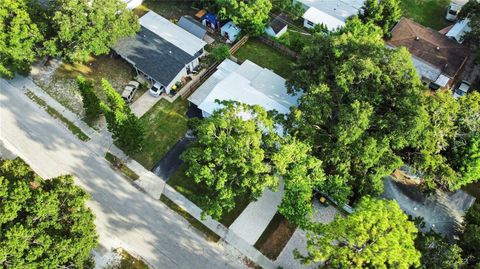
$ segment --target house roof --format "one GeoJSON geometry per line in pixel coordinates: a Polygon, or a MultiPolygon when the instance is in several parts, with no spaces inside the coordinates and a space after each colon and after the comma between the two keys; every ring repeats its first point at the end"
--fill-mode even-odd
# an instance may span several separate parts
{"type": "Polygon", "coordinates": [[[288,25],[286,21],[288,17],[287,16],[286,14],[282,13],[281,13],[276,16],[270,21],[269,25],[275,33],[276,34],[278,33],[288,25]]]}
{"type": "Polygon", "coordinates": [[[326,25],[327,29],[331,31],[344,26],[345,22],[340,19],[339,19],[324,12],[313,7],[311,7],[303,14],[302,18],[303,18],[315,24],[321,24],[326,25]]]}
{"type": "Polygon", "coordinates": [[[185,66],[197,57],[201,55],[201,51],[193,56],[189,54],[145,27],[141,25],[141,31],[137,33],[135,37],[121,38],[113,47],[114,51],[132,64],[141,71],[166,87],[185,66]]]}
{"type": "Polygon", "coordinates": [[[187,15],[185,15],[180,18],[178,25],[179,26],[190,33],[201,39],[206,35],[207,30],[206,26],[205,26],[196,20],[192,17],[187,15]]]}
{"type": "Polygon", "coordinates": [[[348,18],[354,15],[357,15],[359,11],[363,6],[364,0],[296,0],[299,2],[308,7],[312,7],[322,12],[322,13],[338,19],[341,21],[345,22],[347,18],[348,18]]]}
{"type": "Polygon", "coordinates": [[[231,21],[229,21],[221,27],[221,31],[224,32],[229,33],[227,34],[231,37],[234,37],[238,35],[241,31],[241,28],[236,25],[231,21]]]}
{"type": "Polygon", "coordinates": [[[274,110],[284,114],[288,113],[290,107],[297,104],[298,96],[289,95],[285,86],[285,80],[270,70],[259,66],[247,60],[241,66],[227,59],[218,67],[216,72],[198,89],[190,96],[188,100],[196,105],[202,110],[210,114],[221,107],[215,100],[227,100],[236,101],[252,105],[259,105],[267,110],[274,110]]]}
{"type": "Polygon", "coordinates": [[[151,10],[139,19],[141,25],[165,40],[192,56],[193,56],[205,46],[207,43],[196,36],[186,31],[180,27],[161,16],[151,10]]]}
{"type": "Polygon", "coordinates": [[[463,41],[462,39],[465,34],[471,31],[471,29],[469,25],[469,19],[466,19],[462,20],[453,25],[453,26],[446,34],[446,36],[455,39],[458,43],[462,43],[463,41]]]}
{"type": "Polygon", "coordinates": [[[392,36],[388,43],[395,47],[406,47],[411,54],[438,69],[443,73],[453,78],[461,68],[468,57],[468,48],[429,28],[423,26],[407,18],[402,18],[392,30],[392,36]]]}

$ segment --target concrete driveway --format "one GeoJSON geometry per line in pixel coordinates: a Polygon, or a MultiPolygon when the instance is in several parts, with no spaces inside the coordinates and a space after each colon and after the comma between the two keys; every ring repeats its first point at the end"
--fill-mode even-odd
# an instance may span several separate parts
{"type": "Polygon", "coordinates": [[[139,255],[153,268],[245,268],[238,253],[221,245],[208,242],[181,217],[159,202],[139,191],[128,181],[111,169],[107,162],[85,143],[73,136],[67,129],[30,101],[20,90],[10,85],[7,81],[0,79],[0,139],[8,149],[25,160],[40,176],[47,178],[65,174],[73,174],[77,184],[84,188],[91,196],[88,205],[96,216],[95,222],[102,246],[108,249],[120,246],[132,253],[139,255]]]}

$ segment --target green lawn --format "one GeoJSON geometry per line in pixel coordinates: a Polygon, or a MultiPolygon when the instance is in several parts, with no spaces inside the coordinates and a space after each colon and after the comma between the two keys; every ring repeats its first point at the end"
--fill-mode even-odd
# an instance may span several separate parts
{"type": "Polygon", "coordinates": [[[233,55],[242,62],[247,59],[261,66],[266,68],[271,69],[276,73],[286,79],[292,74],[293,68],[292,64],[295,62],[290,58],[282,54],[273,48],[255,39],[250,39],[233,55]]]}
{"type": "MultiPolygon", "coordinates": [[[[191,201],[195,203],[196,197],[203,195],[207,190],[203,189],[191,179],[185,175],[186,165],[182,164],[178,170],[173,174],[167,182],[172,187],[191,201]]],[[[239,198],[236,202],[236,207],[232,210],[224,214],[219,222],[228,227],[229,227],[248,205],[249,201],[245,199],[239,198]]]]}
{"type": "Polygon", "coordinates": [[[132,157],[145,167],[150,170],[186,132],[188,119],[186,115],[188,108],[188,101],[179,99],[172,103],[162,99],[144,115],[140,119],[141,123],[145,126],[146,132],[145,139],[145,143],[141,151],[133,155],[132,157]]]}
{"type": "Polygon", "coordinates": [[[151,10],[164,17],[170,20],[175,20],[175,21],[179,20],[181,16],[186,15],[194,16],[198,10],[192,8],[193,1],[186,0],[182,1],[154,0],[147,0],[143,1],[142,5],[136,8],[134,11],[140,18],[142,16],[150,10],[151,10]]]}
{"type": "Polygon", "coordinates": [[[451,23],[445,20],[445,12],[450,0],[401,0],[400,3],[404,16],[410,18],[419,23],[432,29],[439,30],[445,27],[451,23]]]}

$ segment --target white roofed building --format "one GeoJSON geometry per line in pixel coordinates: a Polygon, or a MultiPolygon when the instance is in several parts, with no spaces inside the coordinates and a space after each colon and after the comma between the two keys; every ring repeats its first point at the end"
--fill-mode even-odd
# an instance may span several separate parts
{"type": "Polygon", "coordinates": [[[227,58],[217,67],[217,71],[198,88],[188,99],[191,103],[198,107],[202,112],[202,117],[208,117],[216,110],[223,107],[214,100],[223,100],[235,101],[251,105],[258,105],[262,107],[267,111],[274,110],[282,114],[286,114],[290,112],[290,107],[297,105],[299,95],[292,95],[288,94],[284,79],[270,70],[259,66],[248,60],[239,65],[227,58]]]}
{"type": "Polygon", "coordinates": [[[304,26],[308,28],[314,28],[316,25],[321,24],[325,25],[327,29],[331,31],[344,26],[346,20],[350,17],[358,14],[362,7],[365,0],[295,0],[293,1],[302,3],[306,11],[302,17],[304,20],[304,26]]]}
{"type": "Polygon", "coordinates": [[[469,19],[463,19],[465,20],[458,21],[446,34],[446,36],[452,39],[453,39],[459,43],[463,43],[463,36],[467,33],[471,31],[471,29],[469,25],[469,19]]]}

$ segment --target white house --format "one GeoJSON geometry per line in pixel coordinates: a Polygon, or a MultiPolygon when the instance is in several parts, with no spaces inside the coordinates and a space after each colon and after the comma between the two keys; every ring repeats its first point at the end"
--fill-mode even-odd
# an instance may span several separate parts
{"type": "Polygon", "coordinates": [[[240,34],[241,30],[241,28],[237,26],[231,21],[230,21],[221,27],[221,35],[227,39],[227,43],[233,43],[236,39],[239,34],[240,34]]]}
{"type": "Polygon", "coordinates": [[[216,72],[208,79],[188,98],[189,102],[200,109],[203,117],[209,117],[213,112],[222,106],[214,101],[217,100],[224,100],[235,101],[251,105],[257,105],[262,106],[266,111],[274,110],[282,114],[288,114],[291,107],[297,105],[299,95],[292,95],[288,94],[284,79],[270,70],[259,66],[252,62],[247,60],[240,65],[226,58],[217,68],[216,72]]]}
{"type": "Polygon", "coordinates": [[[118,41],[112,49],[119,55],[128,62],[133,65],[138,74],[142,75],[156,87],[169,93],[173,85],[194,70],[199,64],[199,59],[204,53],[204,48],[206,42],[159,15],[151,11],[139,19],[141,27],[141,31],[137,33],[135,37],[124,38],[118,41]]]}
{"type": "Polygon", "coordinates": [[[306,11],[302,17],[304,20],[304,27],[309,28],[314,28],[317,24],[322,24],[326,26],[329,31],[334,30],[340,27],[344,26],[346,20],[353,15],[357,15],[363,6],[364,0],[293,0],[296,2],[300,2],[306,11]]]}

